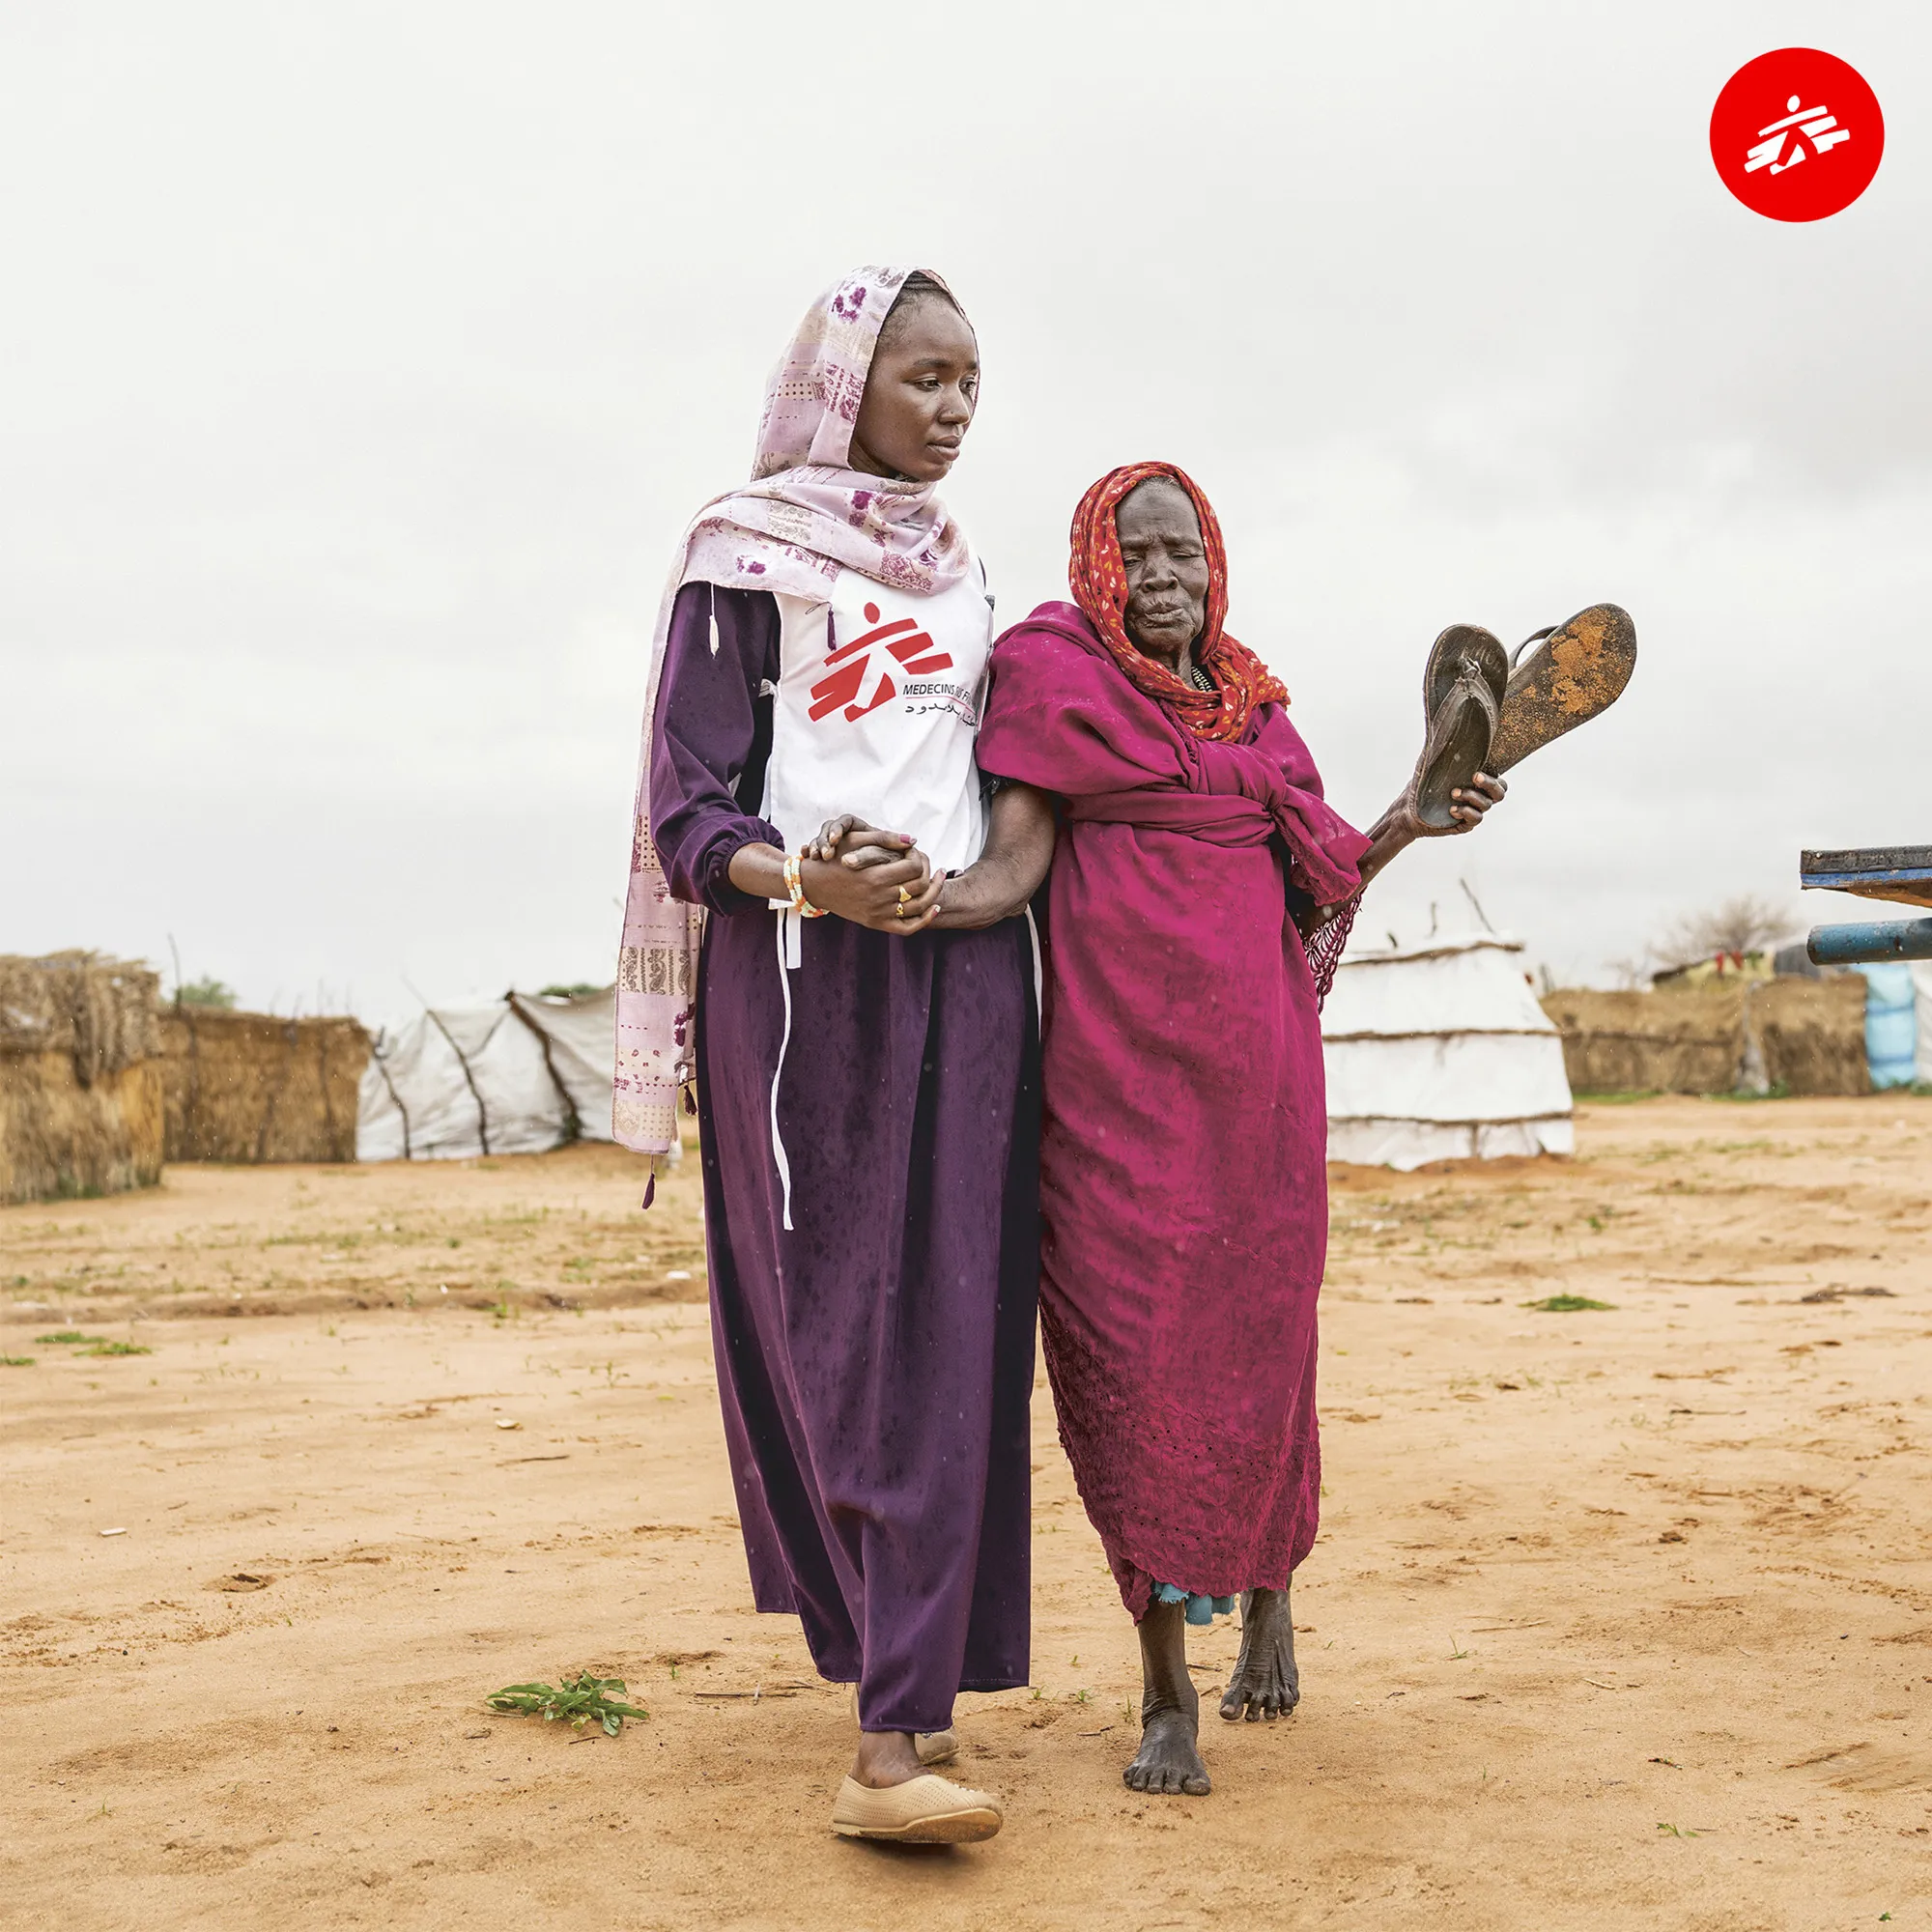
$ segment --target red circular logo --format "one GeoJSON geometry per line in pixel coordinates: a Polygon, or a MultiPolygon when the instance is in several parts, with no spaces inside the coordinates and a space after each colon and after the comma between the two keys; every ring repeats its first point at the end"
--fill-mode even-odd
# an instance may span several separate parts
{"type": "Polygon", "coordinates": [[[1710,146],[1718,173],[1736,199],[1762,215],[1788,222],[1809,222],[1836,213],[1858,198],[1874,178],[1884,148],[1884,124],[1877,98],[1857,70],[1833,55],[1811,48],[1790,47],[1763,54],[1738,70],[1719,93],[1710,120],[1710,146]]]}

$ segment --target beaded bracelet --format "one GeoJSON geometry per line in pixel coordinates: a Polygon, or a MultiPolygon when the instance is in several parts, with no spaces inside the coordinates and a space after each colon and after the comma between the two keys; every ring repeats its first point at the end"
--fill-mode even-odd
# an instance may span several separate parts
{"type": "Polygon", "coordinates": [[[783,868],[783,876],[787,891],[791,910],[806,918],[824,917],[826,909],[814,906],[805,898],[801,879],[801,866],[804,853],[785,857],[783,868]]]}

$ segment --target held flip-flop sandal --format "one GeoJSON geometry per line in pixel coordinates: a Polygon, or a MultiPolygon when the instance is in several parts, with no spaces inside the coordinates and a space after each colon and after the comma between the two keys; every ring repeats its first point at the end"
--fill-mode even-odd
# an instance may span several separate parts
{"type": "Polygon", "coordinates": [[[1545,745],[1599,714],[1616,700],[1630,681],[1637,653],[1634,624],[1627,612],[1614,605],[1603,604],[1583,610],[1562,625],[1533,634],[1517,652],[1521,661],[1509,676],[1486,770],[1498,776],[1545,745]],[[1533,644],[1538,647],[1525,659],[1521,655],[1533,644]]]}
{"type": "Polygon", "coordinates": [[[1003,1808],[992,1795],[954,1784],[929,1772],[896,1785],[877,1789],[862,1785],[848,1776],[843,1779],[833,1812],[833,1829],[838,1835],[919,1844],[948,1844],[979,1842],[995,1836],[1003,1823],[1003,1808]]]}
{"type": "Polygon", "coordinates": [[[1459,624],[1442,631],[1432,648],[1424,672],[1425,744],[1409,785],[1409,801],[1424,825],[1444,830],[1454,827],[1454,791],[1470,788],[1478,771],[1492,771],[1492,745],[1509,674],[1507,656],[1494,635],[1480,626],[1459,624]]]}
{"type": "MultiPolygon", "coordinates": [[[[929,1767],[950,1762],[957,1756],[959,1746],[955,1730],[950,1726],[942,1730],[914,1733],[915,1749],[921,1763],[929,1767]]],[[[852,1685],[850,1699],[850,1711],[855,1725],[859,1720],[859,1697],[857,1685],[852,1685]]]]}

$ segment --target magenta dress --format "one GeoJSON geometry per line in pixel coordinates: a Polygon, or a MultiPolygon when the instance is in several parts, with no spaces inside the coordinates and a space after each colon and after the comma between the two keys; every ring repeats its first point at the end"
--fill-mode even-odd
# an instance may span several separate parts
{"type": "Polygon", "coordinates": [[[1354,893],[1367,841],[1324,803],[1315,764],[1282,705],[1259,706],[1238,745],[1202,741],[1124,677],[1076,606],[1048,603],[1000,639],[978,757],[987,773],[1038,786],[1063,800],[1062,828],[1047,889],[1041,1179],[1043,1339],[1064,1444],[1128,1609],[1138,1620],[1157,1584],[1208,1598],[1286,1584],[1316,1535],[1321,1479],[1316,1409],[1316,1306],[1327,1234],[1324,1081],[1315,984],[1290,905],[1333,904],[1354,893]]]}

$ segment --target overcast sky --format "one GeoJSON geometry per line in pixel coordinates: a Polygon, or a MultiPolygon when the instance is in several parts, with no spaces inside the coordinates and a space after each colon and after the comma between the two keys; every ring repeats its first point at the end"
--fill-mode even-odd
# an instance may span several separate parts
{"type": "Polygon", "coordinates": [[[650,623],[676,533],[696,503],[746,475],[763,377],[810,297],[855,262],[916,261],[949,276],[981,335],[983,408],[948,495],[991,567],[1004,619],[1064,593],[1065,525],[1084,485],[1121,460],[1178,460],[1216,501],[1232,552],[1232,628],[1280,671],[1337,804],[1366,822],[1404,782],[1420,742],[1419,668],[1445,622],[1481,621],[1509,642],[1604,598],[1634,613],[1642,655],[1619,706],[1521,767],[1492,825],[1409,857],[1374,889],[1363,924],[1410,936],[1468,923],[1458,876],[1561,978],[1605,977],[1680,911],[1746,890],[1789,902],[1795,923],[1858,910],[1794,891],[1801,845],[1932,840],[1932,490],[1927,10],[1917,4],[1050,5],[854,11],[770,4],[73,4],[14,0],[0,24],[0,952],[93,946],[229,980],[251,1005],[406,1012],[415,1002],[611,974],[650,623]],[[1819,44],[1859,67],[1886,108],[1886,160],[1861,202],[1808,227],[1764,220],[1724,192],[1706,147],[1714,97],[1745,60],[1786,43],[1819,44]]]}

